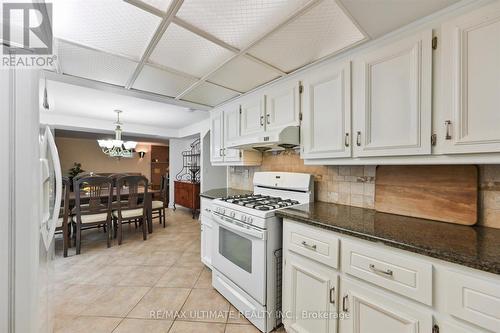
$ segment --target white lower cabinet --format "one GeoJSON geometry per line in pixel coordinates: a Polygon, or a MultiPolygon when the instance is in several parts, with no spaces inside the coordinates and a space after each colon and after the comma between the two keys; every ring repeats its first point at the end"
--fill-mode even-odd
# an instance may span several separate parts
{"type": "Polygon", "coordinates": [[[323,332],[354,333],[482,333],[491,332],[500,333],[500,276],[464,267],[327,230],[284,218],[283,227],[283,251],[284,257],[283,280],[283,321],[287,332],[319,333],[323,332]]]}
{"type": "Polygon", "coordinates": [[[211,261],[212,259],[212,223],[211,218],[202,215],[201,220],[201,260],[204,264],[210,268],[212,267],[211,261]]]}
{"type": "Polygon", "coordinates": [[[337,306],[338,274],[334,270],[291,252],[285,253],[285,272],[283,302],[284,323],[288,332],[321,333],[332,333],[337,332],[337,322],[336,318],[337,306]]]}
{"type": "Polygon", "coordinates": [[[355,282],[347,278],[342,278],[340,288],[340,296],[341,310],[344,317],[339,322],[339,332],[344,333],[431,333],[433,324],[432,312],[429,310],[421,309],[406,301],[399,300],[396,296],[391,296],[381,291],[363,284],[355,282]]]}
{"type": "Polygon", "coordinates": [[[212,238],[212,222],[211,209],[212,200],[207,198],[201,197],[200,217],[201,239],[200,255],[201,253],[201,260],[207,267],[212,268],[211,259],[212,261],[212,238]]]}

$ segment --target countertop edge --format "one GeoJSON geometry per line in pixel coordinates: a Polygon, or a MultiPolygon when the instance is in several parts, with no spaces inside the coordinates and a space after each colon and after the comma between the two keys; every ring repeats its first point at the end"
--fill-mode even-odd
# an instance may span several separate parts
{"type": "Polygon", "coordinates": [[[286,210],[280,210],[276,212],[276,216],[284,218],[288,218],[298,222],[318,227],[323,229],[332,231],[358,238],[374,242],[380,242],[388,246],[437,259],[482,271],[498,275],[500,275],[500,264],[482,260],[479,264],[477,261],[471,261],[470,258],[465,258],[455,253],[445,253],[441,252],[437,253],[431,249],[419,247],[404,243],[400,243],[394,240],[379,237],[328,224],[323,223],[315,219],[307,218],[299,216],[286,212],[286,210]]]}

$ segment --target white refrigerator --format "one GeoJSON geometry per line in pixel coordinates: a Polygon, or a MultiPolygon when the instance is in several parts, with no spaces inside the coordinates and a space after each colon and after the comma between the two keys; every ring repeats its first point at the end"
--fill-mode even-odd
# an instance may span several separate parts
{"type": "Polygon", "coordinates": [[[0,332],[11,333],[52,332],[53,328],[52,290],[53,282],[54,233],[59,211],[62,191],[61,172],[57,151],[52,133],[49,128],[41,128],[39,121],[39,104],[41,71],[33,69],[0,69],[0,148],[3,155],[0,160],[0,332]]]}

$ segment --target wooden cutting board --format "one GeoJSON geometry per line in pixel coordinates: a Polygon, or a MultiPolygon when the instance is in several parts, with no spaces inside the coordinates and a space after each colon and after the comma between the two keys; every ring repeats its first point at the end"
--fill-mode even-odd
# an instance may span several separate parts
{"type": "Polygon", "coordinates": [[[478,167],[470,165],[442,165],[430,166],[424,165],[422,166],[378,166],[376,171],[375,190],[375,209],[381,212],[422,218],[464,225],[472,225],[478,222],[478,167]]]}

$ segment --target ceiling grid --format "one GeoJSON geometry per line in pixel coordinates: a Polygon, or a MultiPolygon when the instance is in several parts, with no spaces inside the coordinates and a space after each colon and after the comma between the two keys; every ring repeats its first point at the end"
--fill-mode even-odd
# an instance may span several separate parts
{"type": "Polygon", "coordinates": [[[335,0],[106,0],[56,0],[56,6],[62,6],[64,13],[63,25],[55,29],[62,73],[117,85],[129,90],[138,90],[202,105],[214,106],[266,83],[272,81],[325,56],[357,44],[367,37],[335,0]],[[83,6],[83,12],[89,11],[93,5],[101,6],[101,12],[90,20],[94,27],[84,33],[76,33],[78,27],[70,27],[73,20],[85,20],[72,17],[81,15],[78,9],[83,6]],[[123,42],[126,32],[132,36],[131,41],[123,42]],[[321,25],[327,26],[326,32],[317,31],[321,25]],[[319,37],[307,35],[308,29],[319,37]],[[336,38],[327,38],[332,32],[336,38]],[[98,35],[92,41],[92,34],[98,35]],[[77,50],[83,54],[77,57],[77,50]]]}

